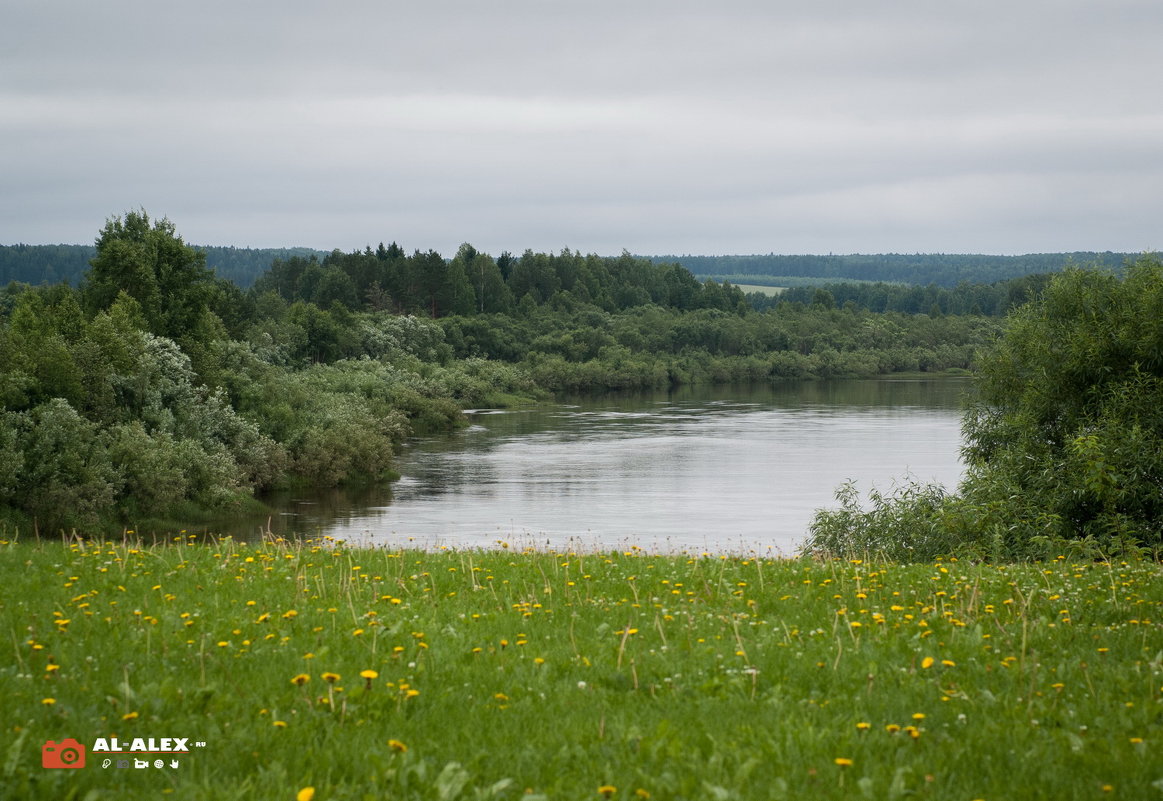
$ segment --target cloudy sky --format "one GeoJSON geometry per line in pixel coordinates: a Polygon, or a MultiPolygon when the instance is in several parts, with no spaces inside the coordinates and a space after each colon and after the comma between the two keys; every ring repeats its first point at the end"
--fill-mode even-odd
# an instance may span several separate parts
{"type": "Polygon", "coordinates": [[[179,4],[147,0],[0,0],[0,243],[91,243],[106,218],[137,207],[171,219],[189,243],[263,247],[299,245],[348,250],[383,241],[450,254],[465,240],[488,252],[535,250],[643,254],[1128,251],[1163,249],[1163,4],[1156,0],[704,0],[428,0],[410,3],[379,0],[203,0],[179,4]]]}

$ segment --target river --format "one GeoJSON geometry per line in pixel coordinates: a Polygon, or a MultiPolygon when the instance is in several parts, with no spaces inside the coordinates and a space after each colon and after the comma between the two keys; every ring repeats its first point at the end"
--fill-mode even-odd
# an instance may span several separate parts
{"type": "Polygon", "coordinates": [[[525,409],[471,411],[469,426],[450,435],[414,441],[401,453],[398,468],[403,477],[388,488],[355,492],[339,491],[270,499],[277,511],[268,524],[274,533],[332,537],[359,544],[422,547],[642,548],[659,551],[757,552],[791,556],[806,534],[815,509],[834,505],[834,488],[851,478],[865,494],[872,485],[884,491],[906,478],[938,482],[953,490],[963,473],[959,459],[961,402],[969,384],[961,378],[789,382],[765,385],[689,387],[670,392],[608,395],[525,409]]]}

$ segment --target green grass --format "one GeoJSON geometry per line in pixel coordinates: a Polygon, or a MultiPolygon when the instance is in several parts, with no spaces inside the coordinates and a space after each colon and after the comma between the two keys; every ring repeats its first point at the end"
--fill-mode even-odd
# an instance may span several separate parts
{"type": "Polygon", "coordinates": [[[618,799],[1146,799],[1163,797],[1163,575],[1157,563],[1054,563],[1017,566],[786,561],[740,556],[545,553],[354,550],[337,543],[229,542],[142,547],[94,541],[68,543],[0,542],[0,612],[5,638],[0,684],[4,704],[0,794],[7,799],[128,798],[291,799],[310,786],[316,799],[600,799],[599,786],[618,799]],[[202,742],[173,769],[103,769],[97,753],[78,771],[41,768],[41,744],[70,737],[88,745],[110,737],[185,737],[202,742]]]}

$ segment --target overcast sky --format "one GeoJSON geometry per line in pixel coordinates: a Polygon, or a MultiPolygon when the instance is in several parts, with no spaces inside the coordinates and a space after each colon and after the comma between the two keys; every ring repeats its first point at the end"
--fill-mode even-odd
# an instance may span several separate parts
{"type": "Polygon", "coordinates": [[[641,1],[637,0],[273,1],[0,0],[0,243],[91,243],[107,218],[137,207],[171,219],[188,243],[259,247],[304,246],[349,250],[382,241],[451,255],[465,240],[488,252],[535,250],[655,254],[949,252],[1006,253],[1163,249],[1163,3],[1158,0],[867,0],[641,1]]]}

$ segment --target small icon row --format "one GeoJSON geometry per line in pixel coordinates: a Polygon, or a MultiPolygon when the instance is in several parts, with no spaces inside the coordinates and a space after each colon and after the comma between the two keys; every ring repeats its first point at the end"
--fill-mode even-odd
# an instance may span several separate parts
{"type": "MultiPolygon", "coordinates": [[[[108,768],[112,766],[118,769],[126,769],[131,767],[132,760],[132,768],[141,769],[147,768],[151,766],[150,760],[134,759],[119,759],[115,761],[111,759],[107,758],[102,761],[102,768],[108,768]]],[[[157,759],[152,762],[153,767],[159,769],[166,767],[166,762],[162,759],[157,759]]],[[[169,766],[172,770],[179,768],[180,764],[179,760],[173,759],[169,761],[169,766]]]]}

